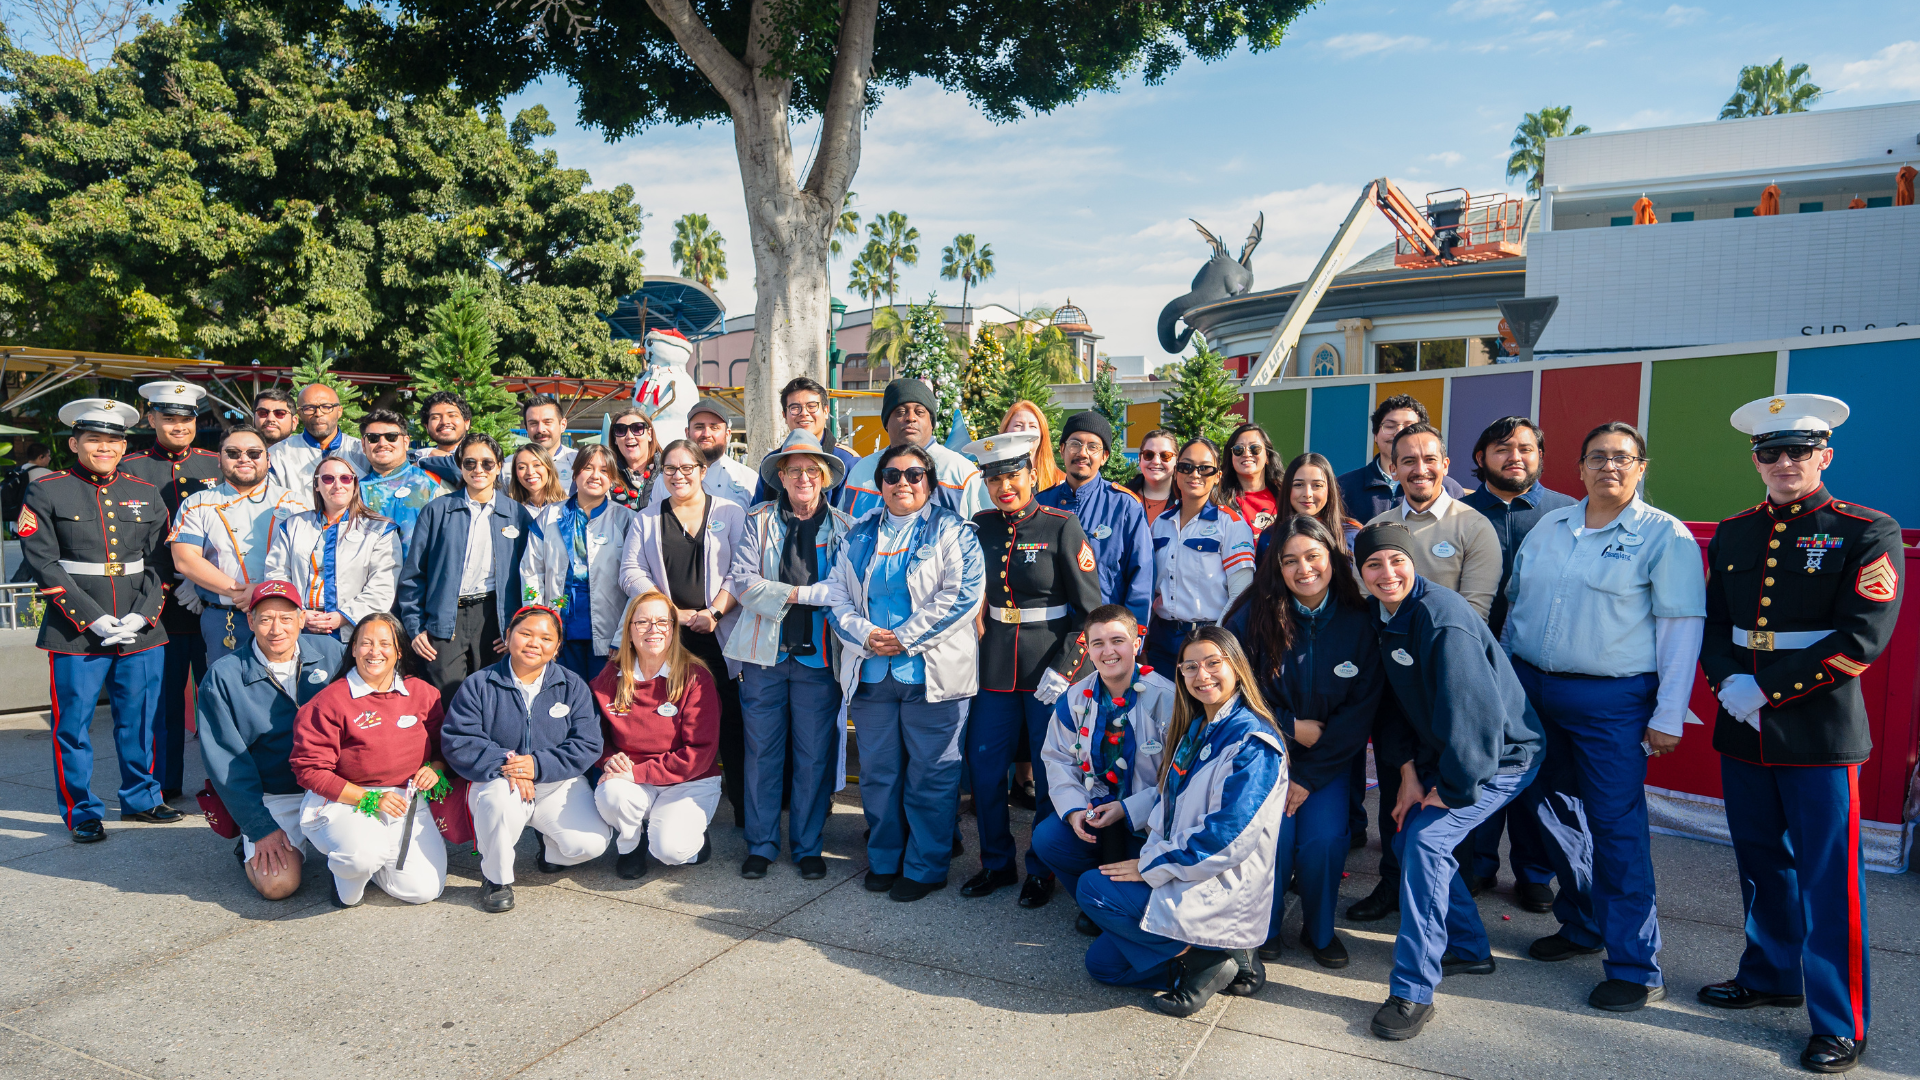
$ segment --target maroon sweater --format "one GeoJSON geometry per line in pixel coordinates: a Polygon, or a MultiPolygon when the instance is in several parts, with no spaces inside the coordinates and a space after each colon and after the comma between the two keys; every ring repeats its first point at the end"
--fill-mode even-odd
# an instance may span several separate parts
{"type": "Polygon", "coordinates": [[[393,691],[352,698],[348,678],[341,677],[314,696],[297,714],[289,763],[299,786],[330,800],[338,800],[348,782],[362,787],[403,786],[421,766],[439,758],[439,732],[444,715],[438,691],[415,677],[405,679],[406,695],[393,691]]]}
{"type": "Polygon", "coordinates": [[[613,701],[618,689],[617,657],[606,665],[589,686],[601,711],[604,747],[601,765],[616,752],[623,752],[634,762],[633,782],[663,787],[719,775],[718,747],[720,712],[716,686],[710,673],[701,664],[690,665],[687,682],[673,716],[661,716],[657,709],[666,702],[668,681],[664,676],[636,684],[633,704],[623,712],[614,711],[613,701]]]}

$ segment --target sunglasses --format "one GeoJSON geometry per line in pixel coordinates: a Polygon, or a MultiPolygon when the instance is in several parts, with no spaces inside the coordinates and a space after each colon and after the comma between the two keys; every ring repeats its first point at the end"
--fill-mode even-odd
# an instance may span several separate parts
{"type": "Polygon", "coordinates": [[[316,482],[323,487],[343,486],[350,487],[357,483],[356,478],[350,475],[342,474],[324,474],[316,477],[316,482]]]}
{"type": "Polygon", "coordinates": [[[1178,452],[1172,451],[1140,451],[1139,460],[1143,462],[1172,462],[1176,457],[1178,452]]]}
{"type": "Polygon", "coordinates": [[[1266,449],[1258,444],[1240,444],[1230,448],[1231,455],[1235,457],[1256,457],[1264,455],[1266,449]]]}
{"type": "Polygon", "coordinates": [[[288,419],[292,414],[289,410],[283,409],[277,409],[271,410],[264,408],[255,408],[254,415],[259,418],[280,419],[288,419]]]}
{"type": "Polygon", "coordinates": [[[610,431],[613,438],[647,434],[650,430],[650,425],[645,423],[618,423],[611,425],[610,431]]]}
{"type": "Polygon", "coordinates": [[[1784,452],[1792,462],[1803,462],[1809,460],[1820,447],[1803,446],[1773,447],[1753,450],[1754,457],[1761,463],[1769,465],[1777,463],[1784,452]]]}
{"type": "Polygon", "coordinates": [[[363,437],[364,441],[370,444],[375,444],[389,442],[398,443],[406,436],[401,432],[382,432],[378,433],[364,432],[363,437]]]}
{"type": "Polygon", "coordinates": [[[266,451],[258,449],[223,448],[223,454],[228,460],[237,461],[244,459],[256,461],[266,456],[266,451]]]}
{"type": "Polygon", "coordinates": [[[498,464],[496,460],[489,458],[462,458],[459,463],[463,471],[491,471],[496,469],[498,464]]]}
{"type": "Polygon", "coordinates": [[[1217,466],[1208,464],[1196,464],[1192,462],[1180,462],[1175,468],[1176,472],[1183,475],[1196,475],[1203,478],[1211,477],[1218,474],[1220,470],[1217,466]]]}
{"type": "Polygon", "coordinates": [[[919,485],[927,478],[927,470],[923,467],[911,467],[904,469],[896,467],[889,467],[880,471],[880,479],[884,484],[893,485],[899,485],[903,480],[910,485],[919,485]]]}

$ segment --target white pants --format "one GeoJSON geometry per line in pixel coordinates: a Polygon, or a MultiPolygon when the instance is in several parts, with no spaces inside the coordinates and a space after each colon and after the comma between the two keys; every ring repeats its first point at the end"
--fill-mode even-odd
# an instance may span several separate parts
{"type": "MultiPolygon", "coordinates": [[[[412,904],[428,903],[442,895],[447,875],[447,856],[444,842],[426,805],[419,806],[415,814],[407,863],[404,871],[397,866],[405,815],[388,820],[385,815],[367,816],[350,805],[308,793],[300,819],[308,841],[327,858],[339,899],[349,905],[360,902],[369,881],[393,898],[412,904]]],[[[368,791],[405,793],[404,787],[370,787],[368,791]]]]}
{"type": "Polygon", "coordinates": [[[524,802],[504,777],[469,786],[468,793],[483,876],[494,884],[513,884],[514,849],[522,832],[530,823],[543,839],[545,860],[556,865],[571,866],[591,860],[603,854],[613,833],[596,810],[590,788],[583,777],[535,785],[535,801],[524,802]]]}
{"type": "MultiPolygon", "coordinates": [[[[308,793],[302,792],[288,795],[263,794],[263,805],[277,825],[284,833],[297,858],[304,856],[303,845],[306,839],[301,821],[303,803],[308,793]]],[[[243,835],[243,857],[250,862],[255,853],[255,843],[243,835]]]]}
{"type": "Polygon", "coordinates": [[[722,777],[715,776],[668,786],[637,784],[620,776],[604,778],[593,796],[600,816],[618,832],[617,852],[624,855],[636,849],[645,827],[651,856],[664,865],[682,865],[695,860],[705,843],[707,830],[722,793],[722,777]]]}

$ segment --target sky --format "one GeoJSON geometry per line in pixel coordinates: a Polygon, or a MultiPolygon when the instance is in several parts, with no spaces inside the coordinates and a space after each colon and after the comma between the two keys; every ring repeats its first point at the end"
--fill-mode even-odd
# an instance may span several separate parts
{"type": "MultiPolygon", "coordinates": [[[[854,188],[863,214],[902,211],[921,232],[919,265],[905,269],[901,298],[959,300],[959,284],[938,278],[940,248],[966,231],[992,247],[997,271],[970,299],[1022,310],[1071,301],[1084,308],[1108,355],[1146,355],[1150,368],[1166,360],[1154,336],[1160,307],[1185,291],[1210,252],[1188,218],[1204,223],[1236,253],[1256,214],[1265,211],[1265,235],[1253,258],[1256,291],[1304,278],[1368,179],[1388,175],[1418,201],[1426,192],[1462,186],[1477,194],[1521,190],[1503,177],[1513,129],[1525,111],[1570,104],[1574,121],[1604,131],[1713,120],[1745,63],[1806,62],[1828,108],[1920,99],[1920,3],[1894,2],[1667,4],[1621,0],[1574,6],[1542,0],[1458,0],[1413,6],[1373,0],[1328,0],[1298,18],[1281,47],[1256,56],[1243,50],[1210,65],[1190,61],[1158,87],[1131,80],[1118,91],[1013,123],[992,124],[960,96],[923,81],[889,94],[869,117],[854,188]]],[[[716,287],[730,314],[750,314],[755,302],[748,232],[730,126],[655,128],[613,143],[576,123],[573,89],[554,79],[509,100],[508,110],[546,104],[561,131],[548,142],[566,166],[587,168],[598,188],[631,183],[647,216],[642,242],[649,274],[671,273],[672,221],[687,212],[707,213],[729,246],[731,278],[716,287]]],[[[1392,239],[1385,220],[1373,214],[1353,258],[1392,239]]],[[[851,250],[832,267],[836,294],[862,307],[846,284],[851,250]]],[[[796,148],[812,144],[813,126],[795,130],[796,148]]]]}

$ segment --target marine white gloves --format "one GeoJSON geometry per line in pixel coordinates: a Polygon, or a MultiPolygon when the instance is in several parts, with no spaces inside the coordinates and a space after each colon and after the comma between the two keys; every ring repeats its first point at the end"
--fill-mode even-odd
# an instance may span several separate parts
{"type": "Polygon", "coordinates": [[[1049,668],[1042,677],[1034,693],[1036,700],[1045,705],[1052,705],[1065,690],[1071,685],[1067,679],[1056,670],[1049,668]]]}
{"type": "Polygon", "coordinates": [[[1757,682],[1750,674],[1735,674],[1722,681],[1717,696],[1730,715],[1753,728],[1757,733],[1760,729],[1759,710],[1767,704],[1766,694],[1758,687],[1757,682]]]}

